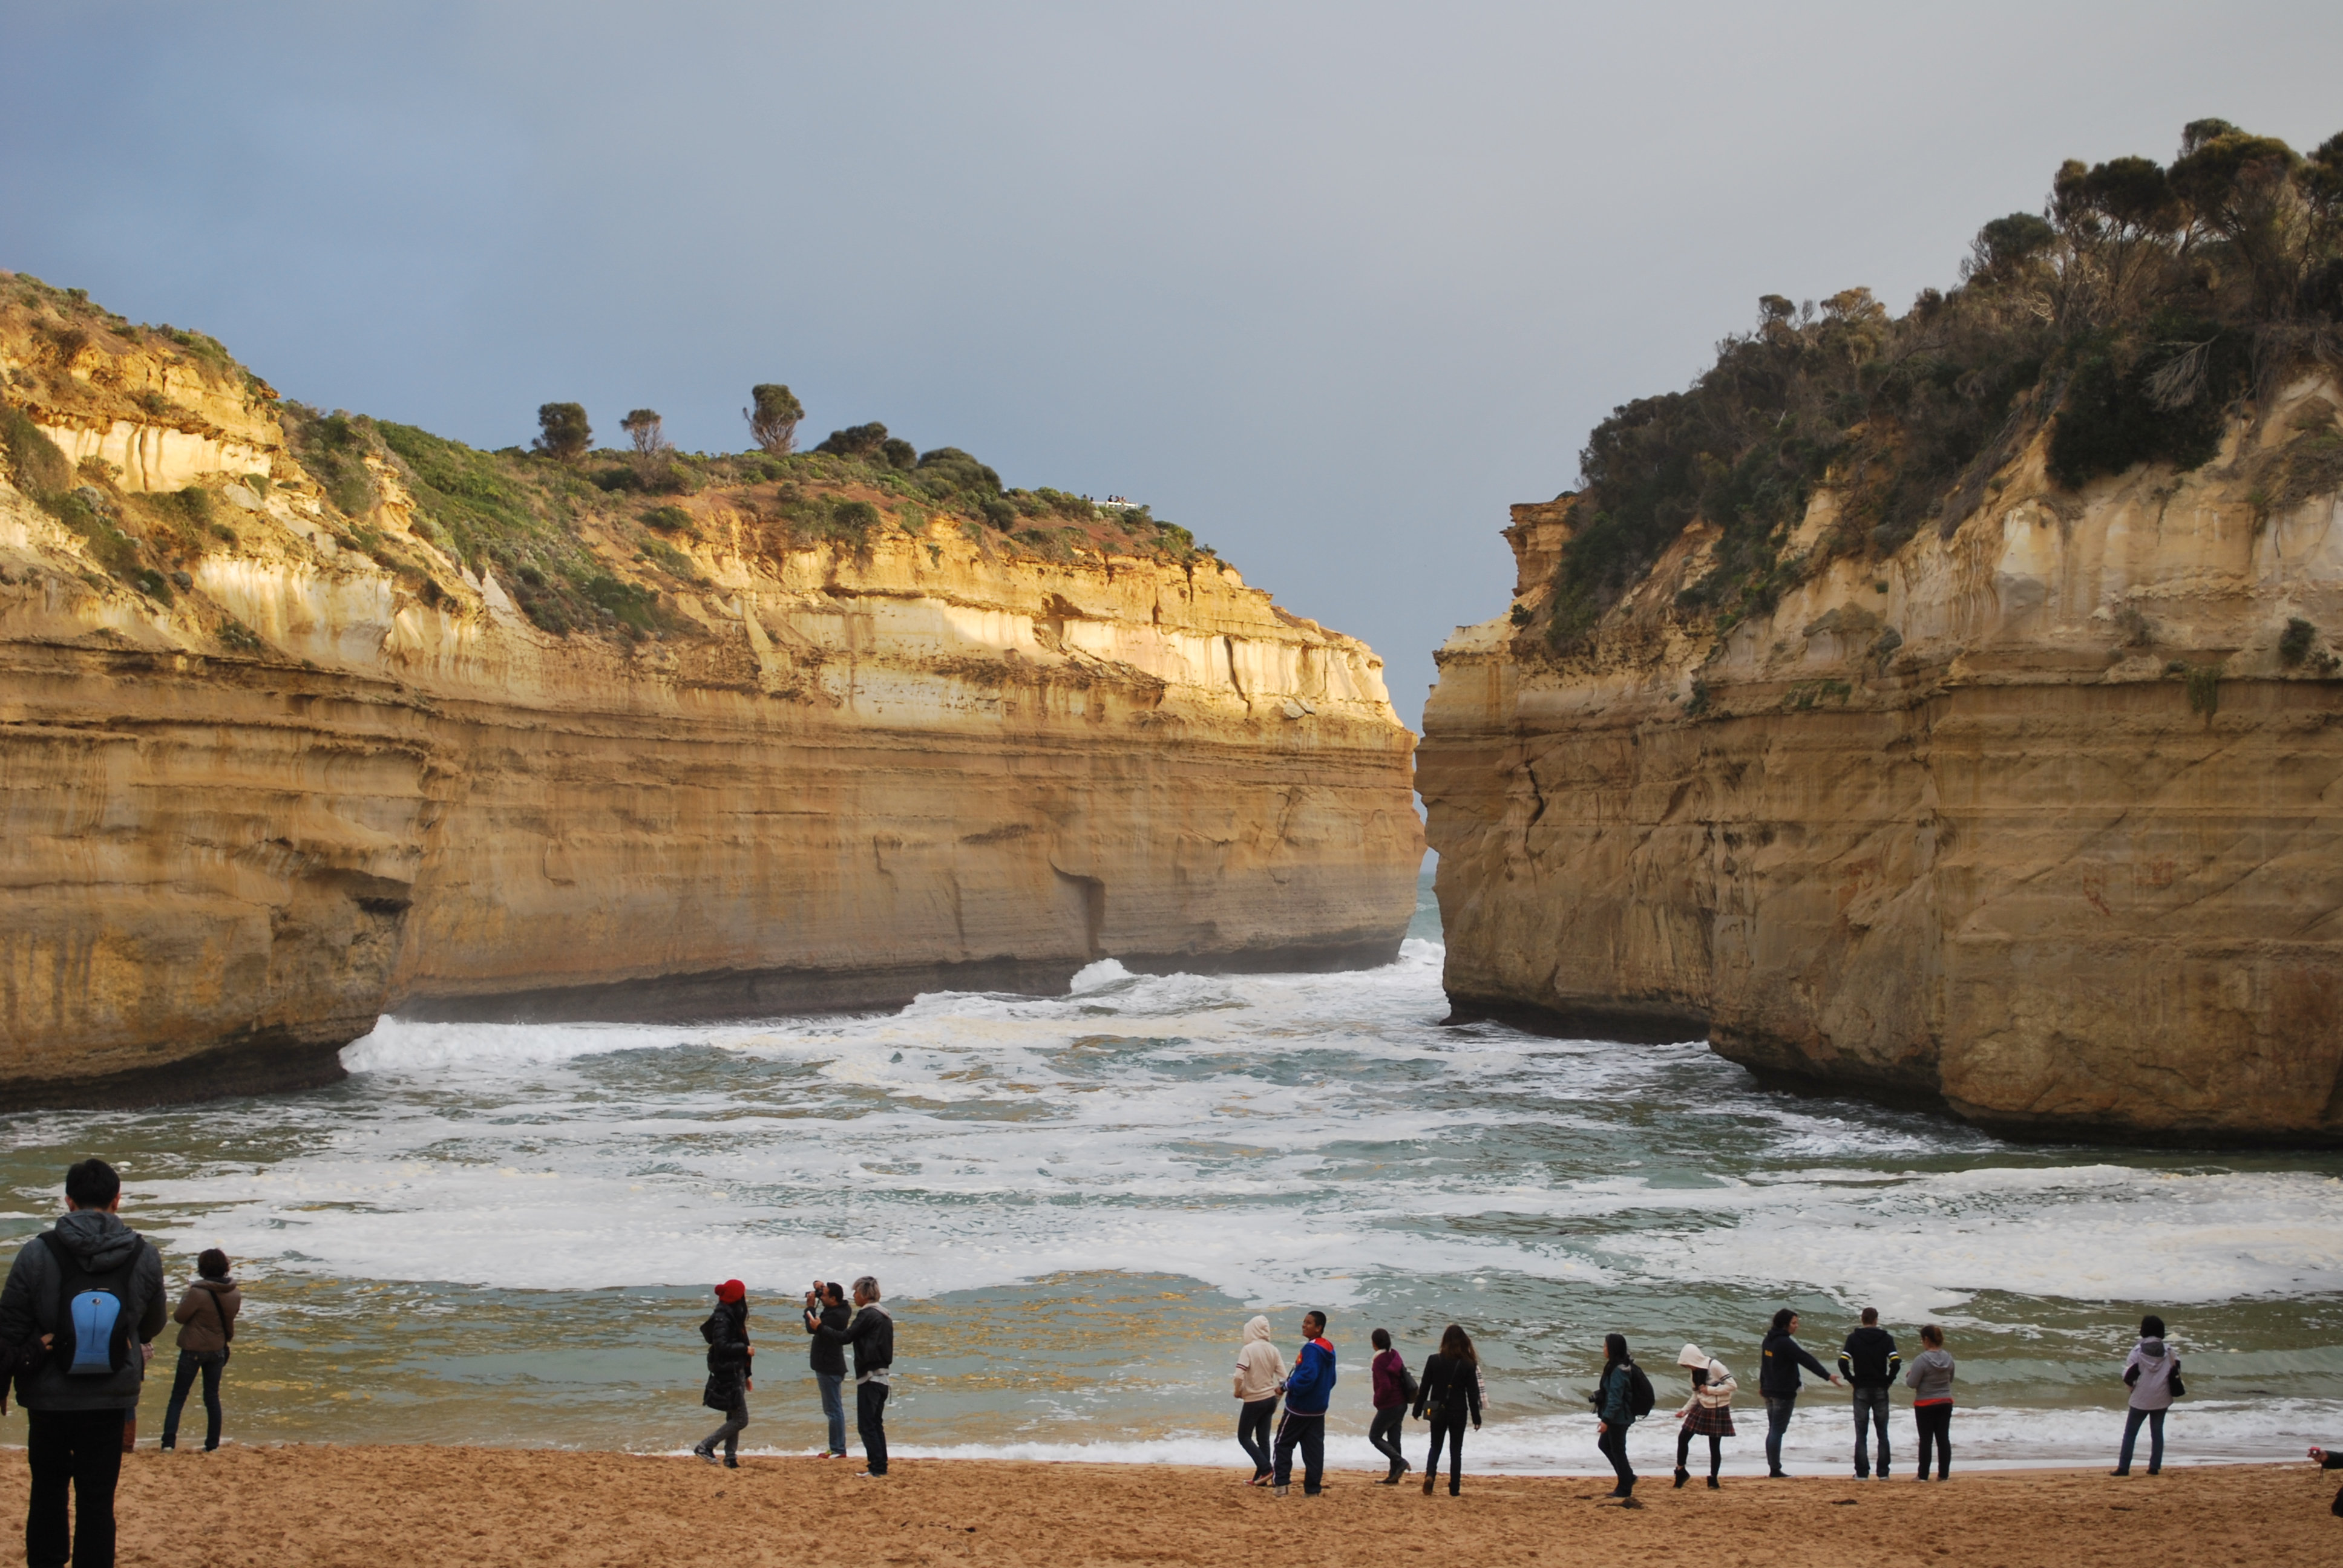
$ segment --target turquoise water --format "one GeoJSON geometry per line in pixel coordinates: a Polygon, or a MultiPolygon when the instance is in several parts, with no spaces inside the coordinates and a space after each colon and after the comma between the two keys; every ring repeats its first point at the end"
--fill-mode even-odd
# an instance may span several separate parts
{"type": "MultiPolygon", "coordinates": [[[[102,1151],[126,1171],[126,1216],[162,1244],[176,1282],[206,1244],[229,1250],[251,1298],[228,1382],[233,1440],[430,1441],[676,1450],[701,1434],[698,1325],[711,1281],[748,1280],[761,1351],[751,1446],[799,1451],[820,1442],[818,1409],[789,1302],[809,1279],[879,1275],[900,1325],[890,1429],[907,1451],[1231,1460],[1229,1374],[1242,1319],[1267,1311],[1290,1354],[1304,1306],[1326,1308],[1345,1374],[1333,1402],[1337,1462],[1364,1463],[1366,1330],[1386,1325],[1418,1361],[1447,1321],[1465,1322],[1484,1352],[1493,1411],[1473,1462],[1534,1471],[1598,1468],[1584,1403],[1605,1331],[1625,1332],[1669,1398],[1677,1347],[1692,1339],[1745,1375],[1771,1311],[1794,1305],[1826,1360],[1860,1304],[1876,1304],[1908,1345],[1917,1322],[1942,1322],[1959,1362],[1964,1463],[2098,1460],[2120,1425],[2117,1369],[2142,1309],[2171,1320],[2192,1391],[2171,1428],[2181,1458],[2286,1457],[2343,1430],[2343,1159],[2007,1145],[1938,1117],[1767,1091],[1703,1049],[1548,1040],[1492,1024],[1447,1029],[1429,897],[1398,964],[1352,975],[1135,977],[1103,962],[1059,999],[944,993],[894,1014],[701,1027],[386,1025],[346,1053],[353,1078],[319,1092],[141,1112],[23,1114],[0,1121],[5,1241],[39,1229],[71,1158],[102,1151]]],[[[1843,1462],[1844,1396],[1812,1392],[1791,1444],[1805,1469],[1843,1462]]],[[[1636,1448],[1657,1464],[1670,1437],[1664,1420],[1637,1430],[1636,1448]]],[[[1747,1412],[1730,1464],[1760,1464],[1747,1412]]],[[[164,1387],[150,1381],[143,1430],[157,1430],[164,1387]]]]}

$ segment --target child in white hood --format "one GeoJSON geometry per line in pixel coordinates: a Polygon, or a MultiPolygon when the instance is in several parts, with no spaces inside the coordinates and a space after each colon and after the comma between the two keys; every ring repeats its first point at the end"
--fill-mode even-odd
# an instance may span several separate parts
{"type": "Polygon", "coordinates": [[[1718,1473],[1721,1467],[1721,1439],[1736,1434],[1730,1404],[1737,1385],[1724,1363],[1689,1342],[1679,1353],[1678,1364],[1690,1370],[1692,1395],[1679,1412],[1680,1427],[1674,1479],[1676,1489],[1684,1486],[1691,1476],[1686,1465],[1692,1441],[1697,1434],[1707,1437],[1710,1461],[1708,1488],[1719,1489],[1718,1473]]]}
{"type": "Polygon", "coordinates": [[[1272,1473],[1271,1431],[1285,1363],[1271,1341],[1271,1324],[1267,1317],[1256,1315],[1244,1325],[1242,1345],[1234,1369],[1233,1394],[1242,1403],[1237,1439],[1256,1466],[1251,1484],[1264,1485],[1272,1473]]]}
{"type": "Polygon", "coordinates": [[[2143,1318],[2138,1342],[2125,1364],[2124,1380],[2131,1387],[2126,1426],[2116,1476],[2128,1476],[2138,1430],[2144,1422],[2150,1426],[2151,1441],[2147,1475],[2160,1474],[2164,1448],[2165,1413],[2180,1391],[2179,1362],[2165,1342],[2166,1327],[2160,1317],[2151,1314],[2143,1318]]]}

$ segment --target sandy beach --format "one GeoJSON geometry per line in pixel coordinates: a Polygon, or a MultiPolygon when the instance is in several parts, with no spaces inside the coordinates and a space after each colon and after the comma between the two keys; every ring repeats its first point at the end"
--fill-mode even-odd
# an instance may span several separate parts
{"type": "MultiPolygon", "coordinates": [[[[2169,1563],[2306,1563],[2343,1562],[2343,1523],[2327,1511],[2335,1483],[2305,1465],[2204,1467],[2117,1482],[2097,1471],[1978,1472],[1939,1485],[1815,1477],[1677,1491],[1644,1481],[1645,1508],[1631,1513],[1599,1502],[1607,1486],[1585,1477],[1471,1477],[1461,1499],[1377,1485],[1369,1472],[1332,1472],[1323,1496],[1279,1498],[1241,1484],[1232,1472],[1173,1467],[900,1460],[883,1483],[858,1479],[854,1463],[752,1456],[735,1473],[678,1458],[530,1450],[325,1446],[228,1449],[215,1456],[142,1451],[126,1462],[119,1504],[123,1563],[241,1568],[493,1564],[991,1563],[1060,1568],[1095,1563],[1305,1564],[1540,1563],[1540,1568],[1645,1564],[1857,1568],[2169,1563]]],[[[25,1475],[21,1450],[0,1461],[0,1515],[12,1532],[21,1515],[25,1475]]]]}

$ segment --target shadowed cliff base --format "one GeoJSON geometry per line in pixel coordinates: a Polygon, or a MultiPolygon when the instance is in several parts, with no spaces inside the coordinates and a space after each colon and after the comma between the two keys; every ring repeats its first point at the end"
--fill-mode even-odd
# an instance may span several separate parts
{"type": "Polygon", "coordinates": [[[338,1058],[343,1047],[367,1031],[364,1028],[304,1039],[285,1029],[265,1029],[146,1067],[129,1069],[94,1078],[16,1079],[0,1085],[0,1114],[35,1110],[96,1110],[131,1109],[246,1096],[308,1091],[335,1083],[348,1076],[338,1058]]]}
{"type": "Polygon", "coordinates": [[[1550,1038],[1636,1044],[1673,1044],[1707,1040],[1710,1025],[1706,1016],[1666,1002],[1644,1003],[1614,1001],[1580,1005],[1544,1006],[1510,999],[1449,992],[1450,1014],[1443,1022],[1451,1028],[1490,1020],[1550,1038]]]}

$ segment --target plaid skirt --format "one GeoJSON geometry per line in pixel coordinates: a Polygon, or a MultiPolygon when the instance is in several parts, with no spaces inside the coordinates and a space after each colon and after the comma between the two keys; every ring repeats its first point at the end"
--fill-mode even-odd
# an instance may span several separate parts
{"type": "Polygon", "coordinates": [[[1696,1435],[1727,1437],[1736,1435],[1730,1406],[1713,1407],[1696,1405],[1684,1418],[1684,1429],[1696,1435]]]}

